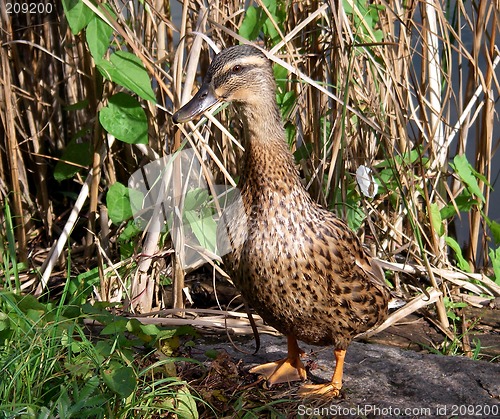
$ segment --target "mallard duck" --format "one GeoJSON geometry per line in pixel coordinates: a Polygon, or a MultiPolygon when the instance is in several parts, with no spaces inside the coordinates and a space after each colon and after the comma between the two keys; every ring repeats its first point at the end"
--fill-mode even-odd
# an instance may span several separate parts
{"type": "Polygon", "coordinates": [[[354,337],[380,324],[387,316],[389,295],[382,270],[364,250],[357,237],[345,223],[313,201],[303,186],[294,162],[294,158],[285,141],[285,133],[275,96],[276,87],[271,62],[261,50],[251,45],[239,45],[223,50],[211,62],[200,89],[191,100],[173,115],[173,123],[182,123],[193,119],[220,102],[234,102],[244,123],[245,149],[239,187],[246,217],[236,217],[228,222],[228,228],[241,232],[231,236],[241,238],[233,242],[234,250],[222,259],[235,284],[245,299],[263,319],[287,337],[288,351],[286,359],[254,367],[250,372],[264,375],[270,385],[297,380],[306,380],[306,374],[297,340],[316,345],[333,345],[336,364],[331,383],[303,386],[300,391],[301,396],[338,396],[342,385],[344,359],[347,347],[354,337]]]}

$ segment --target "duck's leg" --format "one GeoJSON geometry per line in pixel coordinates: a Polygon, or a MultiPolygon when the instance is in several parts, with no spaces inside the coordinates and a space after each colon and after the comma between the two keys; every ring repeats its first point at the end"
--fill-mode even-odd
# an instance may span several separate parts
{"type": "Polygon", "coordinates": [[[288,353],[287,358],[273,362],[259,365],[251,369],[250,372],[262,375],[266,378],[269,385],[288,382],[306,380],[306,371],[300,357],[304,352],[299,348],[297,341],[293,336],[287,336],[288,344],[288,353]]]}
{"type": "Polygon", "coordinates": [[[343,369],[346,350],[340,349],[335,349],[334,353],[336,361],[336,364],[333,376],[331,382],[327,384],[309,385],[304,385],[299,391],[299,395],[306,398],[309,397],[335,397],[339,396],[342,385],[343,369]]]}

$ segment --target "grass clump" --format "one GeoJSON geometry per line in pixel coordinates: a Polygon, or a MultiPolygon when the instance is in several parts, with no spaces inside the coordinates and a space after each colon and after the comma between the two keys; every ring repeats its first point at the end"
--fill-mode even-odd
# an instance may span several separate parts
{"type": "Polygon", "coordinates": [[[177,378],[173,358],[166,357],[152,345],[148,345],[145,341],[154,342],[176,334],[175,330],[161,331],[157,328],[141,329],[140,338],[126,331],[133,329],[128,320],[111,316],[105,309],[97,316],[97,309],[93,306],[94,317],[108,321],[108,326],[97,329],[98,333],[94,336],[92,330],[82,324],[83,317],[89,319],[90,313],[86,313],[76,306],[56,306],[51,303],[42,303],[31,296],[21,296],[8,292],[0,292],[0,417],[121,418],[150,417],[175,412],[181,417],[197,417],[196,399],[187,383],[177,378]],[[163,338],[157,337],[159,331],[163,338]]]}

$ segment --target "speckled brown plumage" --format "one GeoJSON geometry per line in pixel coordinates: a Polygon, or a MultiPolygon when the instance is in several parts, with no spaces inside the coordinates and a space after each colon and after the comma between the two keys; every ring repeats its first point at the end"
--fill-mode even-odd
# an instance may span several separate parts
{"type": "MultiPolygon", "coordinates": [[[[226,221],[229,235],[232,239],[233,251],[224,257],[226,268],[243,296],[264,320],[289,338],[289,360],[293,359],[292,365],[300,371],[298,377],[305,378],[295,339],[317,345],[333,345],[336,349],[337,364],[343,363],[343,355],[353,337],[379,324],[386,318],[389,293],[385,286],[382,271],[364,251],[358,239],[345,223],[313,201],[302,185],[292,155],[285,142],[285,135],[275,97],[275,84],[270,61],[257,48],[250,46],[237,46],[223,51],[213,60],[200,91],[189,103],[174,115],[174,121],[183,121],[193,118],[215,103],[223,100],[237,103],[245,128],[245,150],[240,187],[246,217],[234,215],[226,221]]],[[[326,391],[336,396],[341,385],[342,365],[332,381],[333,388],[326,391]]],[[[284,381],[277,378],[273,382],[284,381]]]]}

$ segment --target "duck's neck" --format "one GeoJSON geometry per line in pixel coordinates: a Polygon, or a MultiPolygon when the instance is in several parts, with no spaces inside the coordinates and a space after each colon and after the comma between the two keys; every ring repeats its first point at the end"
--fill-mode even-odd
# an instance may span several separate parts
{"type": "Polygon", "coordinates": [[[245,151],[242,174],[242,187],[251,185],[263,192],[264,189],[271,189],[275,193],[287,195],[292,192],[302,191],[307,194],[303,188],[294,162],[294,158],[287,145],[282,121],[273,93],[272,97],[267,98],[263,96],[260,101],[252,104],[240,104],[239,109],[244,123],[245,139],[245,151]]]}

